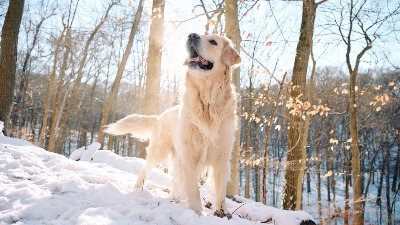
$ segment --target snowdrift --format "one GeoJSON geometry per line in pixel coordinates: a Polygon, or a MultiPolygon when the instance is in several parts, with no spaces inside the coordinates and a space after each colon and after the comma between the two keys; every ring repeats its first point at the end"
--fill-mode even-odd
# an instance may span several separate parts
{"type": "MultiPolygon", "coordinates": [[[[106,150],[97,150],[101,147],[97,142],[86,148],[77,149],[72,155],[70,160],[60,155],[48,152],[25,141],[0,136],[0,224],[77,224],[81,225],[90,224],[140,225],[150,224],[215,225],[237,225],[264,224],[289,225],[312,224],[313,218],[307,212],[281,210],[238,197],[243,203],[236,202],[228,199],[227,204],[230,213],[234,212],[231,220],[213,216],[213,206],[209,209],[205,208],[204,215],[200,217],[186,206],[184,202],[173,202],[170,195],[169,176],[160,169],[154,169],[147,180],[143,190],[138,191],[133,188],[139,172],[145,162],[143,159],[122,157],[106,150]]],[[[204,205],[209,201],[213,202],[213,196],[207,188],[202,187],[201,192],[204,205]]]]}

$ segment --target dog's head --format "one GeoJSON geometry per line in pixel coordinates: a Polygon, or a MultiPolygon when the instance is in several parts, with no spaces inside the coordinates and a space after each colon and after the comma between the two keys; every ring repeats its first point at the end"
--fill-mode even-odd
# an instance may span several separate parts
{"type": "Polygon", "coordinates": [[[239,53],[235,50],[231,41],[227,38],[216,35],[199,35],[195,33],[189,34],[186,46],[188,54],[188,58],[185,60],[185,64],[187,64],[190,74],[197,76],[207,76],[211,74],[224,74],[227,69],[240,63],[241,59],[239,53]]]}

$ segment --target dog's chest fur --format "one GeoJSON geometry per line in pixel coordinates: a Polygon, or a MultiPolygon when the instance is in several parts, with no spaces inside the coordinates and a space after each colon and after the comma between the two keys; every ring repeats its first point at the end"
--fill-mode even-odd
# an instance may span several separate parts
{"type": "Polygon", "coordinates": [[[228,80],[220,83],[207,83],[206,85],[194,86],[188,87],[183,96],[183,102],[184,102],[182,110],[187,112],[189,122],[199,131],[202,138],[214,141],[218,140],[218,134],[221,128],[221,124],[226,122],[235,123],[236,103],[237,102],[235,93],[230,81],[228,80]]]}

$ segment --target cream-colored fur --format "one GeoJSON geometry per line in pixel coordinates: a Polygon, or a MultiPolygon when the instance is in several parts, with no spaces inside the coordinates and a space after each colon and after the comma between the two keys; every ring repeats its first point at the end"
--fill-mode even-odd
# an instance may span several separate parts
{"type": "Polygon", "coordinates": [[[190,208],[200,213],[202,209],[198,184],[199,175],[206,169],[210,172],[211,180],[214,186],[216,211],[223,209],[226,214],[228,212],[225,204],[226,186],[230,176],[230,158],[233,145],[236,126],[236,115],[237,95],[231,81],[231,71],[235,65],[239,64],[241,60],[229,39],[215,35],[197,35],[192,45],[189,34],[188,48],[193,45],[199,56],[213,64],[212,70],[205,70],[188,63],[197,59],[190,57],[190,52],[185,64],[189,64],[185,79],[185,88],[180,105],[170,108],[158,116],[131,115],[113,124],[107,126],[106,132],[117,135],[129,133],[138,138],[148,137],[150,141],[147,150],[147,161],[139,176],[135,187],[141,189],[147,176],[152,168],[169,158],[172,166],[172,192],[175,197],[187,199],[190,208]]]}

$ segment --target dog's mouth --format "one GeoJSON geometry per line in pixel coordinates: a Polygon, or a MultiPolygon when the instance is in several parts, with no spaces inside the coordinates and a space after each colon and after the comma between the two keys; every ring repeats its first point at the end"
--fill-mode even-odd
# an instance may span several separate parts
{"type": "Polygon", "coordinates": [[[211,70],[213,67],[213,63],[205,59],[201,56],[198,53],[195,47],[191,45],[190,46],[188,49],[188,55],[189,53],[188,62],[188,66],[191,67],[198,68],[204,70],[211,70]]]}

